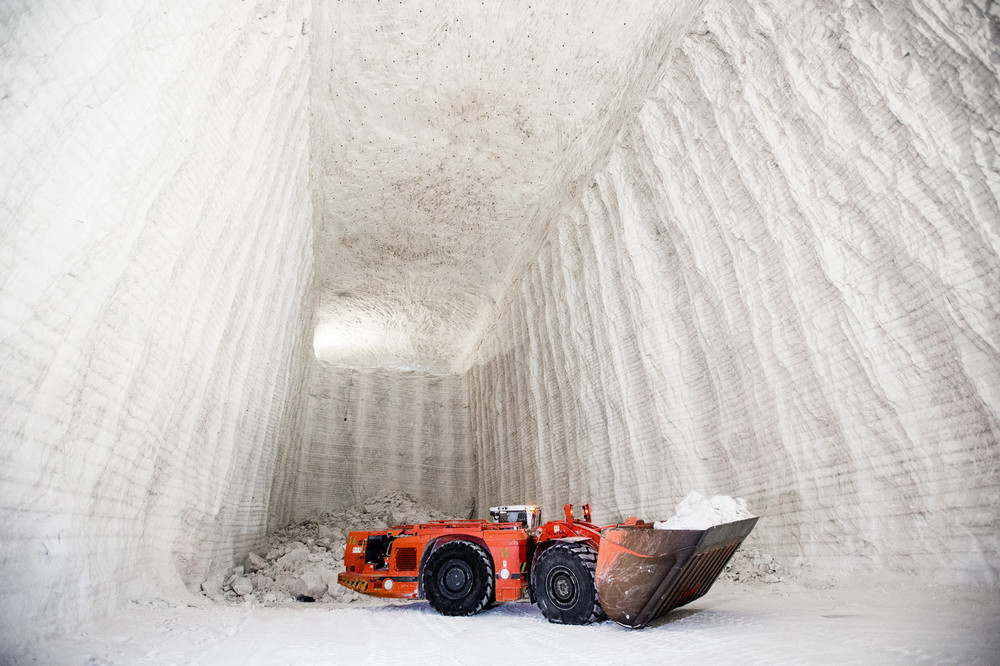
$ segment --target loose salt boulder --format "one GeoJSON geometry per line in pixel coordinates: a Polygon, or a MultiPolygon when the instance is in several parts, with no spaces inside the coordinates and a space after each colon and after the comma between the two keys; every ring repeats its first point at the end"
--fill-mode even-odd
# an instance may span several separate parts
{"type": "Polygon", "coordinates": [[[245,577],[236,577],[231,584],[232,591],[241,596],[247,596],[253,592],[253,585],[250,579],[245,577]]]}
{"type": "Polygon", "coordinates": [[[411,507],[407,507],[394,510],[391,516],[391,522],[398,525],[407,524],[417,524],[429,522],[431,520],[429,512],[411,507]]]}
{"type": "Polygon", "coordinates": [[[309,550],[305,548],[303,544],[298,544],[299,548],[291,549],[278,559],[275,564],[276,568],[280,571],[289,571],[294,570],[302,563],[308,560],[309,554],[309,550]]]}
{"type": "Polygon", "coordinates": [[[216,594],[221,591],[224,583],[224,578],[222,574],[210,575],[206,580],[202,582],[201,587],[202,590],[205,594],[212,595],[216,594]]]}
{"type": "Polygon", "coordinates": [[[246,567],[249,572],[254,572],[263,569],[267,566],[267,561],[263,558],[252,552],[247,554],[246,563],[246,567]]]}
{"type": "Polygon", "coordinates": [[[327,592],[328,586],[321,576],[312,571],[307,571],[294,580],[289,587],[289,592],[297,598],[306,597],[315,600],[320,598],[327,592]]]}

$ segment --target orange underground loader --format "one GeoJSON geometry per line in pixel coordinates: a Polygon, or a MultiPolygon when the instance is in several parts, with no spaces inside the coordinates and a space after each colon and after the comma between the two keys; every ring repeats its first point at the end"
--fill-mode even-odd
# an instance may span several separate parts
{"type": "Polygon", "coordinates": [[[565,505],[565,519],[540,523],[540,508],[529,505],[491,507],[492,523],[484,520],[435,521],[380,530],[350,532],[345,551],[345,571],[338,576],[338,583],[366,595],[404,599],[425,599],[441,614],[457,616],[473,615],[494,603],[530,599],[551,623],[584,624],[608,618],[628,627],[640,628],[677,607],[688,603],[706,594],[730,558],[756,524],[756,517],[698,530],[659,530],[635,518],[605,528],[592,523],[589,505],[584,505],[584,520],[575,520],[571,505],[565,505]]]}

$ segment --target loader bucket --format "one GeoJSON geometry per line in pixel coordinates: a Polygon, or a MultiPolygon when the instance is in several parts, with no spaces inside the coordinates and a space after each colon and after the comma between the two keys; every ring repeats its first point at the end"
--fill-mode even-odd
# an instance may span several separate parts
{"type": "Polygon", "coordinates": [[[755,517],[714,526],[704,530],[661,530],[645,525],[608,527],[602,531],[595,579],[599,602],[609,618],[625,626],[641,628],[675,608],[686,604],[702,596],[708,591],[738,547],[753,528],[759,518],[755,517]]]}

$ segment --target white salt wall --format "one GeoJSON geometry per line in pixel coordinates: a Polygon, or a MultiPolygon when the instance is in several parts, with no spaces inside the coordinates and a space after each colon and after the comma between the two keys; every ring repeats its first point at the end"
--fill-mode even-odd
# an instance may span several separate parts
{"type": "Polygon", "coordinates": [[[306,440],[302,448],[293,505],[296,519],[315,513],[352,506],[384,489],[406,492],[419,502],[455,516],[468,516],[473,508],[475,489],[475,460],[469,437],[468,384],[466,375],[432,375],[421,372],[390,369],[346,369],[325,362],[315,362],[310,370],[306,440]]]}
{"type": "Polygon", "coordinates": [[[954,579],[997,582],[1000,574],[1000,208],[1000,118],[996,10],[990,22],[972,3],[805,4],[713,2],[682,45],[658,91],[626,126],[605,167],[555,225],[532,265],[512,290],[470,373],[471,419],[478,460],[480,499],[541,501],[550,515],[564,502],[590,500],[600,521],[631,513],[664,519],[689,489],[743,496],[763,518],[756,531],[762,549],[830,571],[886,566],[954,579]]]}
{"type": "Polygon", "coordinates": [[[709,3],[701,22],[680,40],[702,3],[336,3],[319,0],[87,2],[10,0],[0,8],[0,648],[102,614],[128,600],[178,596],[262,541],[266,528],[392,488],[452,514],[498,501],[541,501],[551,516],[564,501],[591,500],[600,521],[630,513],[664,518],[690,489],[744,496],[763,518],[755,534],[766,551],[832,571],[878,566],[995,583],[1000,572],[1000,162],[998,6],[969,3],[709,3]],[[338,367],[311,360],[311,341],[322,356],[342,364],[419,367],[439,374],[338,367]]]}
{"type": "Polygon", "coordinates": [[[0,226],[0,597],[0,646],[98,615],[127,599],[183,593],[182,583],[197,586],[210,566],[223,565],[264,538],[267,516],[279,523],[289,510],[272,502],[272,487],[285,490],[298,456],[305,363],[309,350],[312,212],[308,186],[308,39],[301,28],[310,6],[303,0],[246,3],[189,1],[64,3],[27,0],[0,7],[0,226]]]}

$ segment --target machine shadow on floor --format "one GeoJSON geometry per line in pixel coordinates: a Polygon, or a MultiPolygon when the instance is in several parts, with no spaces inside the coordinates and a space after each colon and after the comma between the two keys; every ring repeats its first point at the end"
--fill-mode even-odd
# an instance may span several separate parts
{"type": "MultiPolygon", "coordinates": [[[[497,604],[471,617],[479,620],[509,618],[522,618],[526,620],[534,620],[540,623],[548,623],[536,606],[526,601],[497,604]]],[[[387,616],[397,616],[401,614],[424,615],[439,615],[425,600],[402,601],[364,607],[357,607],[357,610],[387,616]]],[[[668,626],[672,624],[703,613],[707,609],[697,608],[685,608],[674,610],[662,617],[651,622],[644,630],[650,630],[668,626]]],[[[609,620],[604,620],[595,626],[615,628],[624,631],[644,631],[629,628],[609,620]]],[[[459,621],[465,618],[455,618],[459,621]]]]}

